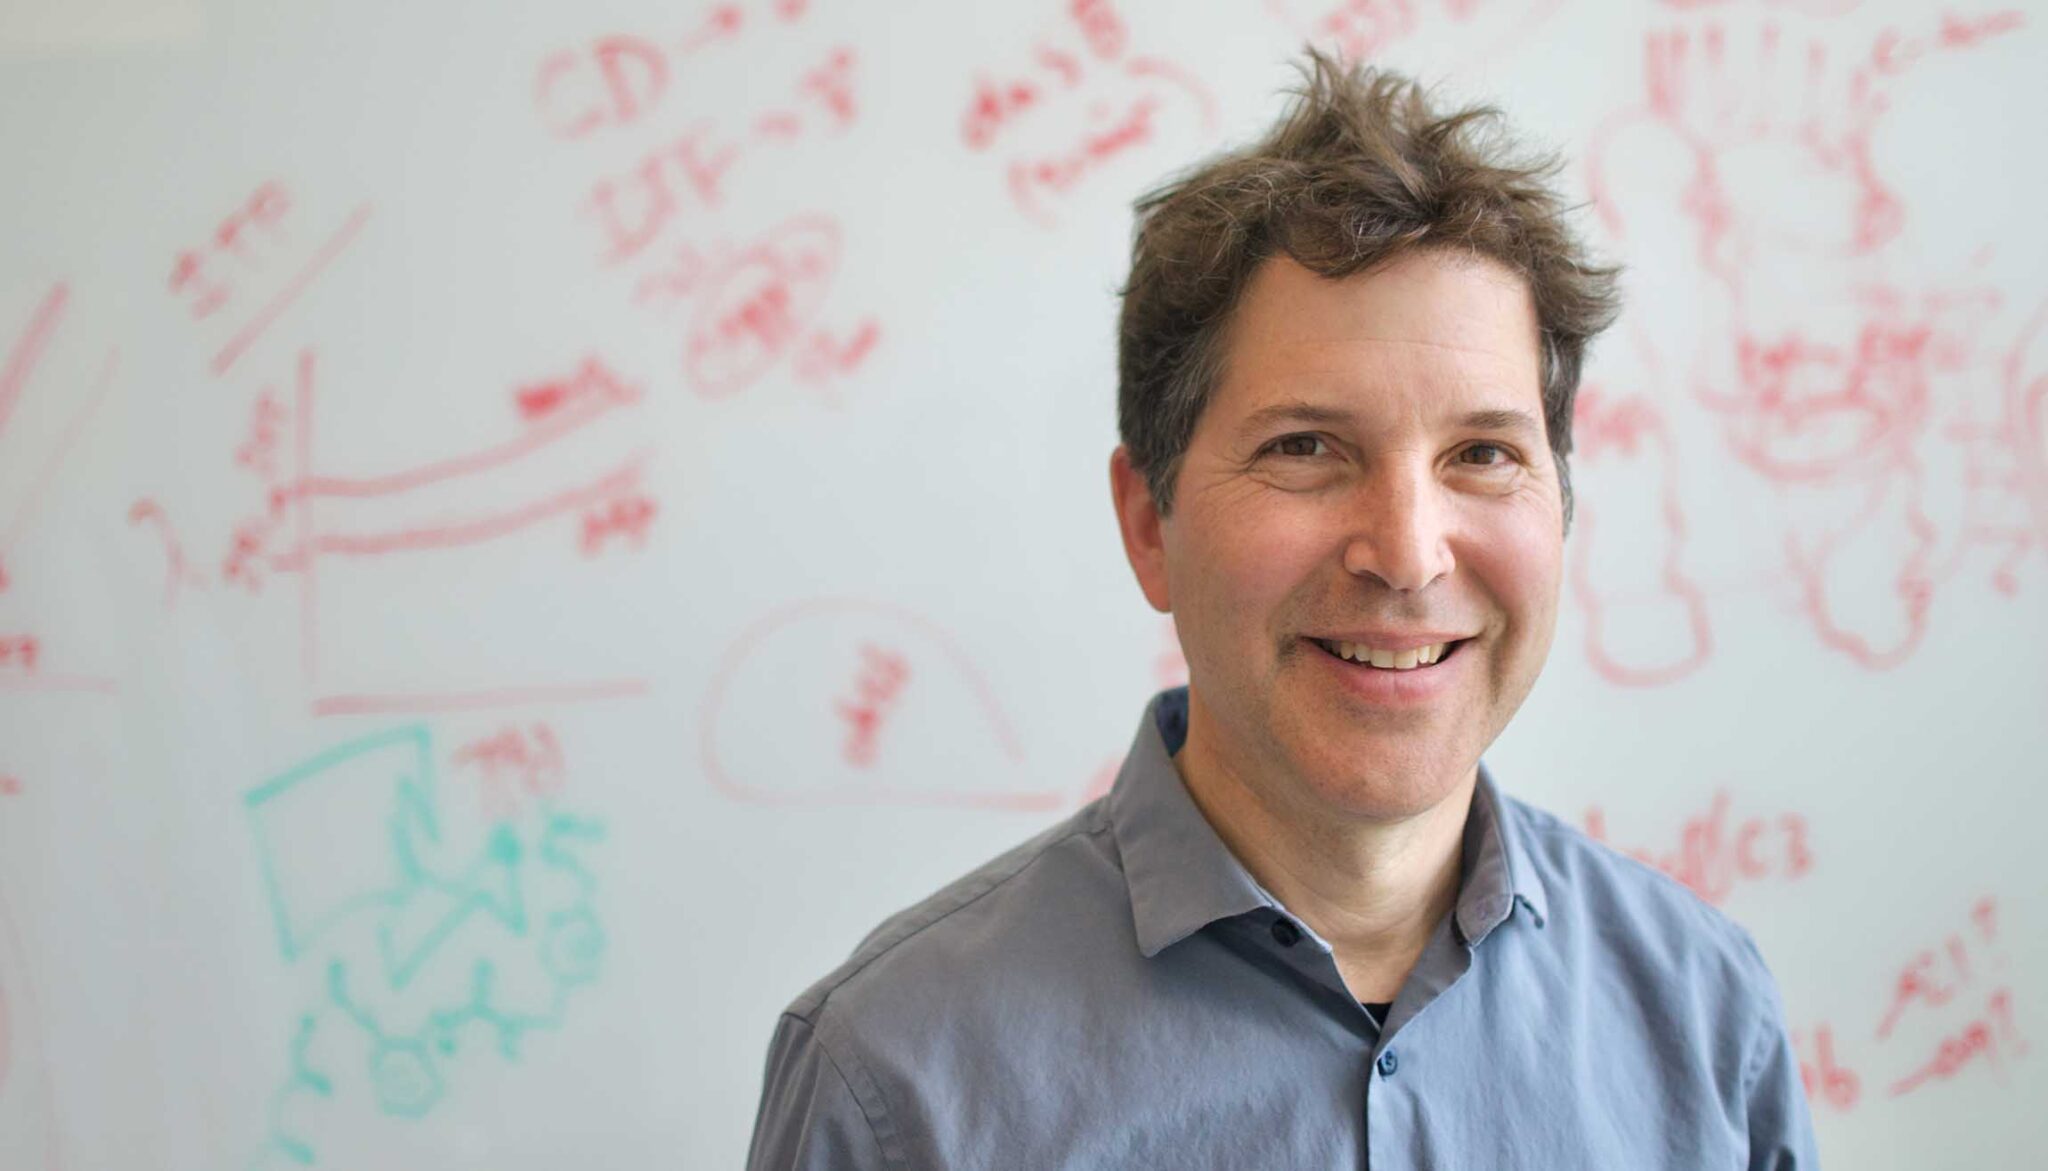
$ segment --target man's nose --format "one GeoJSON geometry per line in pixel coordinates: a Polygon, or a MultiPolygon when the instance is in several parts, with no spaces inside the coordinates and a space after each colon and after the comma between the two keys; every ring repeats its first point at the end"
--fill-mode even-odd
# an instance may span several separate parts
{"type": "Polygon", "coordinates": [[[1446,509],[1441,487],[1427,468],[1389,468],[1360,486],[1355,502],[1343,554],[1344,568],[1354,574],[1373,577],[1397,592],[1418,592],[1451,572],[1454,566],[1446,509]]]}

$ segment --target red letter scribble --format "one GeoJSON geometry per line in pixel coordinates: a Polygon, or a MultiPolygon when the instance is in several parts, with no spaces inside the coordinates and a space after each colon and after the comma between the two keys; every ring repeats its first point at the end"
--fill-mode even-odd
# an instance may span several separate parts
{"type": "Polygon", "coordinates": [[[1161,105],[1155,98],[1142,97],[1130,104],[1122,116],[1106,129],[1088,134],[1074,149],[1062,155],[1012,163],[1009,169],[1010,190],[1018,206],[1031,218],[1047,224],[1052,223],[1048,197],[1067,193],[1078,181],[1113,158],[1153,139],[1153,117],[1161,105]]]}
{"type": "Polygon", "coordinates": [[[1336,44],[1347,59],[1358,61],[1372,60],[1395,42],[1413,34],[1418,23],[1415,7],[1411,0],[1344,0],[1325,14],[1317,23],[1316,32],[1336,44]]]}
{"type": "MultiPolygon", "coordinates": [[[[715,44],[791,35],[809,8],[802,0],[774,0],[757,6],[728,3],[711,6],[682,37],[608,38],[590,52],[562,51],[540,60],[535,88],[542,121],[560,138],[581,138],[602,127],[639,132],[647,141],[595,180],[580,210],[595,223],[597,264],[621,270],[635,306],[683,318],[682,373],[697,393],[713,398],[738,392],[794,354],[796,376],[839,406],[829,384],[859,368],[882,336],[879,322],[856,318],[849,327],[820,328],[817,319],[842,259],[838,221],[819,215],[800,217],[736,247],[723,224],[729,175],[765,150],[786,151],[852,127],[860,118],[860,55],[851,44],[830,45],[787,80],[765,107],[745,100],[761,87],[742,87],[710,117],[678,130],[649,115],[685,59],[715,44]]],[[[610,535],[636,536],[649,513],[640,503],[608,502],[587,519],[592,548],[610,535]]]]}
{"type": "Polygon", "coordinates": [[[1027,79],[1015,79],[999,83],[982,78],[977,80],[975,91],[962,118],[962,138],[970,150],[980,151],[987,148],[1000,128],[1013,117],[1035,105],[1041,96],[1038,87],[1027,79]]]}
{"type": "MultiPolygon", "coordinates": [[[[632,257],[650,245],[674,213],[675,201],[668,182],[669,151],[647,156],[621,184],[609,179],[601,180],[593,190],[590,202],[603,226],[606,245],[601,258],[607,265],[632,257]]],[[[694,139],[681,145],[681,150],[696,150],[694,139]]]]}
{"type": "Polygon", "coordinates": [[[1916,1002],[1933,1007],[1947,1004],[1955,994],[1954,988],[1941,982],[1933,973],[1937,958],[1932,951],[1921,951],[1901,971],[1894,993],[1893,1004],[1877,1027],[1876,1035],[1880,1040],[1888,1037],[1904,1012],[1916,1002]]]}
{"type": "Polygon", "coordinates": [[[1831,1025],[1822,1024],[1814,1030],[1811,1058],[1800,1031],[1794,1030],[1790,1038],[1798,1055],[1803,1086],[1810,1102],[1845,1112],[1854,1108],[1860,1098],[1861,1080],[1858,1074],[1837,1062],[1831,1025]]]}
{"type": "Polygon", "coordinates": [[[2024,14],[2016,10],[2006,10],[1971,19],[1944,12],[1940,17],[1940,25],[1932,37],[1911,35],[1897,28],[1889,28],[1879,33],[1869,57],[1869,68],[1879,76],[1897,76],[1919,62],[1931,52],[1973,48],[1992,37],[2019,30],[2026,22],[2024,14]]]}
{"type": "Polygon", "coordinates": [[[693,386],[702,396],[716,398],[739,392],[763,375],[796,341],[829,293],[842,256],[839,225],[823,216],[805,216],[786,222],[739,255],[727,268],[706,282],[706,292],[696,306],[685,349],[684,368],[693,386]]]}
{"type": "Polygon", "coordinates": [[[919,615],[889,604],[854,600],[819,600],[789,604],[754,623],[731,645],[716,668],[703,708],[701,754],[705,774],[718,791],[734,800],[771,805],[891,804],[1043,811],[1065,807],[1072,799],[1070,785],[1017,784],[1016,767],[1024,753],[985,680],[951,635],[919,615]],[[861,683],[850,705],[843,687],[850,677],[861,683]]]}
{"type": "MultiPolygon", "coordinates": [[[[1808,831],[1804,816],[1787,813],[1772,819],[1746,817],[1730,834],[1728,825],[1730,797],[1726,790],[1717,790],[1707,812],[1689,817],[1682,826],[1678,848],[1662,856],[1641,847],[1622,850],[1631,857],[1659,869],[1688,887],[1706,901],[1718,905],[1727,899],[1738,881],[1753,882],[1769,879],[1796,880],[1811,871],[1813,860],[1807,843],[1808,831]]],[[[1604,810],[1589,807],[1584,820],[1584,832],[1595,841],[1608,842],[1604,810]]]]}
{"type": "Polygon", "coordinates": [[[1973,922],[1986,943],[1996,943],[1996,904],[1994,898],[1987,896],[1982,898],[1973,906],[1971,916],[1973,922]]]}
{"type": "MultiPolygon", "coordinates": [[[[879,324],[871,318],[865,320],[843,341],[837,340],[828,332],[822,329],[813,333],[795,360],[794,373],[798,379],[816,385],[824,386],[857,370],[877,345],[881,335],[879,324]]],[[[838,405],[838,399],[828,393],[827,398],[834,406],[838,405]]]]}
{"type": "MultiPolygon", "coordinates": [[[[1891,1004],[1877,1027],[1875,1035],[1880,1041],[1888,1038],[1904,1015],[1913,1007],[1938,1008],[1949,1003],[1975,980],[1977,964],[1973,964],[1971,946],[1959,931],[1948,935],[1939,954],[1932,948],[1917,951],[1900,970],[1894,984],[1891,1004]]],[[[1987,895],[1972,906],[1971,919],[1983,947],[1995,944],[1996,902],[1987,895]]]]}
{"type": "Polygon", "coordinates": [[[1976,1020],[1941,1041],[1935,1054],[1922,1066],[1893,1084],[1888,1091],[1894,1097],[1913,1092],[1930,1081],[1950,1079],[1981,1055],[1996,1072],[2002,1073],[2003,1059],[2023,1055],[2030,1049],[2011,1023],[2011,994],[2009,989],[2001,988],[1992,992],[1987,1003],[1987,1018],[1976,1020]]]}
{"type": "Polygon", "coordinates": [[[679,56],[687,56],[712,43],[734,37],[741,29],[744,22],[744,11],[736,4],[719,4],[710,12],[700,28],[688,34],[678,42],[677,51],[679,56]]]}
{"type": "Polygon", "coordinates": [[[174,261],[169,281],[170,292],[189,301],[194,318],[205,318],[227,303],[232,291],[231,280],[262,264],[263,249],[276,245],[282,219],[291,210],[292,200],[281,184],[268,180],[215,227],[209,244],[181,251],[174,261]],[[226,255],[240,264],[225,277],[210,262],[226,255]],[[264,229],[262,247],[252,244],[249,238],[251,228],[264,229]]]}
{"type": "Polygon", "coordinates": [[[826,62],[805,74],[800,85],[802,94],[820,104],[830,113],[836,129],[843,129],[852,124],[857,114],[852,82],[852,71],[856,58],[851,49],[842,46],[834,50],[826,62]]]}
{"type": "Polygon", "coordinates": [[[205,581],[202,576],[188,567],[182,548],[173,531],[167,515],[161,505],[152,499],[143,498],[135,501],[130,507],[128,518],[131,526],[151,524],[157,529],[164,548],[166,563],[166,587],[165,604],[168,609],[175,606],[179,589],[185,585],[205,589],[205,581]]]}
{"type": "Polygon", "coordinates": [[[39,640],[33,635],[15,635],[11,636],[0,636],[0,670],[13,669],[32,674],[37,670],[39,655],[39,640]]]}
{"type": "Polygon", "coordinates": [[[910,675],[909,663],[901,656],[864,643],[859,647],[862,664],[853,698],[841,701],[835,709],[849,726],[841,757],[852,766],[866,768],[875,764],[878,738],[883,722],[910,675]]]}
{"type": "Polygon", "coordinates": [[[465,745],[454,753],[453,762],[457,767],[471,766],[481,773],[479,792],[483,813],[494,821],[509,821],[519,816],[518,791],[537,799],[552,799],[562,792],[565,782],[565,765],[559,741],[549,725],[537,721],[522,728],[509,726],[490,736],[465,745]]]}
{"type": "Polygon", "coordinates": [[[287,414],[275,398],[274,392],[267,388],[252,405],[249,434],[236,452],[236,464],[269,482],[278,478],[279,444],[287,414]]]}
{"type": "Polygon", "coordinates": [[[1522,45],[1529,33],[1563,6],[1560,0],[1267,0],[1268,9],[1305,39],[1333,50],[1342,61],[1367,63],[1426,28],[1453,28],[1465,47],[1440,66],[1448,74],[1463,73],[1499,53],[1522,45]]]}
{"type": "Polygon", "coordinates": [[[580,139],[603,125],[628,125],[639,119],[659,101],[668,80],[668,66],[660,48],[638,37],[611,36],[596,40],[586,55],[569,51],[555,53],[543,61],[536,77],[535,98],[542,122],[556,135],[565,139],[580,139]]]}
{"type": "Polygon", "coordinates": [[[1029,220],[1047,226],[1056,222],[1058,207],[1083,181],[1126,153],[1157,140],[1163,113],[1191,109],[1204,133],[1213,132],[1217,123],[1215,98],[1206,84],[1189,70],[1162,58],[1131,54],[1130,30],[1111,0],[1067,0],[1066,21],[1052,37],[1032,42],[1030,69],[998,77],[978,71],[959,121],[961,139],[969,150],[983,153],[1002,141],[1012,149],[1001,165],[1012,204],[1029,220]]]}
{"type": "Polygon", "coordinates": [[[647,530],[658,511],[658,503],[644,494],[634,493],[618,497],[585,512],[582,521],[581,549],[586,556],[594,556],[601,552],[609,539],[616,536],[626,540],[636,549],[644,547],[647,530]]]}
{"type": "Polygon", "coordinates": [[[1115,60],[1121,56],[1128,44],[1128,28],[1109,0],[1070,0],[1069,11],[1094,55],[1104,60],[1115,60]]]}
{"type": "Polygon", "coordinates": [[[245,288],[269,291],[215,354],[210,367],[215,376],[224,374],[355,238],[370,217],[370,206],[360,206],[296,268],[287,268],[294,247],[287,229],[287,216],[296,222],[294,198],[279,181],[266,181],[213,229],[206,244],[181,250],[174,258],[169,278],[170,293],[186,301],[193,319],[205,319],[228,305],[245,288]]]}
{"type": "Polygon", "coordinates": [[[567,378],[544,381],[519,388],[514,395],[519,415],[529,423],[561,415],[586,415],[609,407],[636,404],[642,397],[643,391],[625,381],[594,355],[586,358],[574,374],[567,378]]]}
{"type": "Polygon", "coordinates": [[[702,208],[716,208],[723,200],[721,181],[738,157],[738,149],[729,144],[707,145],[707,128],[700,124],[644,157],[624,179],[602,179],[594,187],[589,201],[603,230],[604,246],[599,259],[609,266],[641,254],[658,239],[680,209],[677,190],[688,191],[702,208]]]}

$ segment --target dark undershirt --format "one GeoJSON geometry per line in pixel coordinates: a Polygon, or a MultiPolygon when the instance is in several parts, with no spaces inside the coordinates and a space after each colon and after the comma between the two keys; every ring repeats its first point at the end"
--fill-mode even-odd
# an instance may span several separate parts
{"type": "Polygon", "coordinates": [[[1373,1003],[1359,1002],[1377,1026],[1383,1026],[1391,1002],[1383,1003],[1373,1003]]]}

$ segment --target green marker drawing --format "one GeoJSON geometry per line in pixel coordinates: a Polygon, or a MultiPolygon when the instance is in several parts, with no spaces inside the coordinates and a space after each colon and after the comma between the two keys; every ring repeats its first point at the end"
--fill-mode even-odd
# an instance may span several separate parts
{"type": "Polygon", "coordinates": [[[344,743],[248,791],[245,798],[282,959],[295,970],[321,972],[318,988],[300,1018],[290,1049],[288,1074],[270,1099],[266,1137],[251,1166],[321,1166],[315,1142],[287,1124],[286,1109],[332,1107],[348,1089],[363,1094],[386,1117],[410,1121],[427,1117],[446,1099],[472,1047],[517,1062],[528,1034],[562,1028],[571,995],[599,978],[607,939],[594,905],[600,883],[581,855],[604,840],[598,821],[557,810],[551,796],[489,828],[451,825],[439,803],[432,739],[425,726],[412,726],[344,743]],[[351,1040],[367,1049],[363,1061],[313,1060],[316,1040],[351,1040]],[[546,989],[540,1004],[522,1005],[504,993],[506,963],[518,967],[521,987],[546,989]],[[375,948],[349,950],[348,942],[373,939],[375,948]]]}

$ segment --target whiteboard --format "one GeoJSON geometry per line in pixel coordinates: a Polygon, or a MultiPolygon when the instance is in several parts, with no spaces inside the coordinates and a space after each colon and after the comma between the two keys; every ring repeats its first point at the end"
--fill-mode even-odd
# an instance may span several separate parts
{"type": "Polygon", "coordinates": [[[1114,431],[1113,325],[1134,197],[1172,172],[1271,123],[1305,39],[1445,80],[1449,99],[1497,101],[1523,135],[1568,157],[1561,179],[1597,247],[1627,264],[1628,313],[1593,355],[1577,423],[1579,508],[1555,648],[1537,690],[1487,758],[1506,789],[1672,871],[1755,933],[1780,980],[1831,1167],[2035,1166],[2048,1139],[2048,888],[2039,862],[2048,717],[2048,235],[2040,220],[2043,10],[1839,0],[1402,0],[592,4],[15,3],[0,8],[0,800],[0,1165],[12,1168],[729,1168],[743,1159],[775,1014],[878,921],[1100,793],[1153,692],[1182,674],[1169,621],[1145,608],[1123,561],[1105,488],[1114,431]]]}

